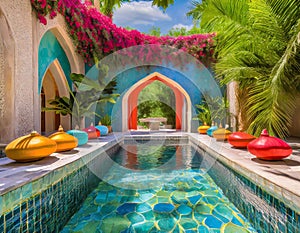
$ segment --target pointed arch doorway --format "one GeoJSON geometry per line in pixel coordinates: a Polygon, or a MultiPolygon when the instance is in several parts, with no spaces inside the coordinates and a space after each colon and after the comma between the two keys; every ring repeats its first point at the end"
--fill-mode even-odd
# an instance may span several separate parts
{"type": "Polygon", "coordinates": [[[187,132],[191,132],[191,116],[192,108],[190,96],[188,94],[179,84],[170,78],[157,72],[154,72],[136,83],[127,91],[123,98],[122,103],[122,114],[123,112],[122,121],[122,128],[123,132],[130,130],[136,130],[138,118],[137,119],[138,111],[138,97],[140,92],[148,85],[154,81],[159,81],[170,87],[173,91],[175,96],[175,100],[176,122],[176,130],[179,130],[187,132]]]}
{"type": "MultiPolygon", "coordinates": [[[[48,102],[56,97],[62,97],[64,96],[69,97],[68,84],[66,78],[62,69],[57,59],[49,66],[43,78],[42,83],[41,92],[40,96],[41,108],[46,107],[51,107],[48,102]]],[[[41,132],[44,134],[48,134],[52,132],[57,130],[60,124],[62,125],[65,130],[70,129],[71,124],[70,120],[70,116],[63,116],[52,111],[50,112],[45,112],[41,111],[41,132]]]]}

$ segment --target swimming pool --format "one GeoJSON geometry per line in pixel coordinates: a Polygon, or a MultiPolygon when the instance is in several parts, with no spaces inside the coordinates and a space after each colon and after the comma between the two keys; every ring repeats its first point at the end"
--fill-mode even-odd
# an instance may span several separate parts
{"type": "Polygon", "coordinates": [[[153,143],[140,143],[134,144],[126,144],[116,153],[112,157],[115,163],[97,187],[87,198],[79,210],[71,219],[62,231],[64,232],[172,232],[257,232],[252,225],[224,194],[207,172],[206,168],[202,167],[203,156],[194,149],[191,144],[179,145],[157,145],[153,143]],[[127,168],[123,170],[120,166],[127,168]]]}
{"type": "MultiPolygon", "coordinates": [[[[229,150],[221,151],[228,144],[220,143],[211,144],[209,138],[191,134],[185,135],[127,135],[119,134],[100,140],[91,141],[88,145],[73,153],[59,154],[52,158],[35,163],[20,166],[4,159],[2,163],[12,164],[0,166],[7,174],[0,184],[1,193],[0,198],[0,232],[62,232],[69,232],[68,223],[73,225],[77,232],[94,232],[95,228],[101,229],[101,220],[97,219],[97,223],[89,221],[94,212],[93,218],[97,215],[92,208],[89,216],[81,209],[87,201],[91,200],[91,195],[99,190],[106,190],[110,198],[115,196],[108,190],[116,186],[128,196],[138,193],[126,193],[131,189],[139,189],[139,193],[153,191],[152,195],[156,194],[159,199],[164,198],[163,193],[157,194],[157,187],[163,182],[168,191],[172,191],[172,180],[181,179],[186,176],[197,181],[199,174],[206,176],[205,168],[212,167],[207,170],[210,178],[222,191],[231,203],[238,207],[238,211],[251,222],[254,229],[263,233],[275,232],[300,233],[300,215],[298,210],[297,195],[293,195],[283,188],[274,190],[275,186],[267,180],[259,178],[256,173],[234,162],[234,158],[239,159],[240,154],[231,157],[226,154],[229,150]],[[127,159],[128,153],[135,153],[138,148],[135,144],[121,156],[113,157],[123,144],[131,144],[137,140],[143,140],[138,144],[154,145],[154,149],[161,148],[161,144],[176,147],[176,156],[167,155],[161,158],[154,156],[148,156],[144,158],[130,157],[145,164],[155,161],[158,162],[150,170],[146,167],[140,167],[135,163],[128,163],[127,159]],[[73,221],[79,213],[85,215],[80,224],[73,221]],[[134,179],[132,169],[141,182],[126,182],[134,179]],[[179,151],[177,146],[191,144],[193,148],[183,147],[179,151]],[[18,180],[17,185],[13,183],[9,177],[14,177],[18,180]],[[192,150],[196,151],[201,155],[194,156],[192,150]],[[22,176],[29,180],[23,184],[19,181],[25,182],[22,176]],[[164,179],[156,179],[158,174],[164,179]],[[114,162],[111,158],[115,159],[120,165],[114,162]],[[107,172],[111,169],[118,172],[107,172]],[[4,183],[9,178],[11,182],[4,183]],[[108,184],[101,182],[105,180],[108,184]]],[[[119,212],[124,214],[121,209],[134,208],[138,214],[143,214],[145,210],[139,213],[136,208],[139,203],[121,206],[117,201],[114,211],[120,207],[119,212]]],[[[186,219],[190,218],[185,214],[188,208],[181,208],[177,211],[175,203],[172,215],[181,215],[186,219]]],[[[194,193],[182,195],[187,199],[187,206],[191,208],[189,199],[194,193]]],[[[184,182],[178,181],[180,189],[185,189],[184,182]]],[[[159,223],[164,226],[168,221],[164,220],[159,223]]],[[[167,149],[171,155],[175,149],[167,149]]],[[[109,226],[110,222],[106,219],[105,226],[109,226]]],[[[107,205],[102,211],[109,211],[107,205]]],[[[186,226],[185,222],[175,223],[186,226]]],[[[165,215],[156,211],[156,215],[165,215]]],[[[140,226],[150,227],[146,223],[140,226]]],[[[185,232],[196,232],[191,229],[185,232]]],[[[220,232],[217,228],[212,232],[220,232]]],[[[237,150],[230,150],[233,154],[237,150]]],[[[97,200],[101,200],[101,194],[97,200]]],[[[165,204],[165,208],[171,206],[165,204]]],[[[224,227],[220,230],[224,233],[224,227]]],[[[152,210],[154,206],[150,203],[152,210]]],[[[200,212],[198,207],[196,213],[200,212]]],[[[171,202],[173,194],[171,193],[171,202]]],[[[101,210],[97,208],[97,212],[101,210]]],[[[125,215],[133,213],[129,212],[125,215]]]]}

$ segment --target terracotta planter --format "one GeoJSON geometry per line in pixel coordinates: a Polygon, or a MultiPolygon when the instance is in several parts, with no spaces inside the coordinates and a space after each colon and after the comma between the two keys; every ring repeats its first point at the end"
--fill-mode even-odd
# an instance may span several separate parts
{"type": "Polygon", "coordinates": [[[262,132],[260,137],[250,142],[247,147],[249,152],[257,157],[257,158],[265,160],[280,160],[287,157],[292,154],[292,149],[287,143],[280,139],[275,137],[269,136],[268,132],[265,128],[262,132]]]}
{"type": "Polygon", "coordinates": [[[228,136],[228,142],[233,146],[237,148],[247,148],[248,143],[257,138],[252,135],[248,134],[244,132],[235,132],[228,136]]]}
{"type": "Polygon", "coordinates": [[[5,151],[6,156],[9,158],[19,162],[27,162],[39,160],[43,158],[48,156],[56,151],[57,146],[56,142],[46,137],[42,136],[34,130],[31,134],[17,138],[6,146],[5,151]]]}
{"type": "Polygon", "coordinates": [[[111,133],[112,131],[112,126],[110,125],[111,126],[106,126],[108,129],[108,133],[111,133]]]}
{"type": "Polygon", "coordinates": [[[57,143],[57,147],[56,152],[61,152],[71,150],[78,146],[78,139],[73,136],[66,133],[64,131],[62,127],[63,126],[60,126],[57,132],[49,136],[50,139],[55,141],[57,143]]]}

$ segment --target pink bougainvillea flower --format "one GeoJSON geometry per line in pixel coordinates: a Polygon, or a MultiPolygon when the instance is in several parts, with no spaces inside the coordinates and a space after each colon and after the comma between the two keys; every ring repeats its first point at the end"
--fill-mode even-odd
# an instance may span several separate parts
{"type": "Polygon", "coordinates": [[[38,15],[38,18],[40,22],[41,23],[45,25],[47,25],[47,19],[42,15],[38,15]]]}
{"type": "MultiPolygon", "coordinates": [[[[111,18],[104,15],[97,10],[89,0],[82,1],[80,0],[31,0],[32,7],[36,10],[39,19],[41,23],[46,24],[47,22],[45,16],[49,14],[50,19],[54,18],[58,12],[63,15],[68,25],[71,38],[75,41],[77,52],[82,55],[86,63],[91,64],[94,60],[94,56],[101,57],[120,49],[127,48],[138,45],[144,45],[151,44],[169,46],[182,50],[182,52],[187,52],[201,61],[212,61],[214,49],[214,41],[215,33],[184,36],[175,37],[167,36],[158,37],[144,34],[136,30],[128,30],[122,27],[118,27],[113,23],[111,18]],[[209,59],[205,58],[209,55],[209,59]]],[[[132,52],[126,55],[132,59],[144,59],[148,60],[153,59],[162,59],[158,56],[154,56],[155,53],[160,54],[160,51],[152,51],[149,53],[141,48],[135,56],[132,52]]],[[[179,53],[174,54],[178,59],[178,64],[181,64],[179,53]]]]}
{"type": "Polygon", "coordinates": [[[52,19],[56,17],[57,15],[57,14],[53,9],[50,14],[50,19],[52,19]]]}

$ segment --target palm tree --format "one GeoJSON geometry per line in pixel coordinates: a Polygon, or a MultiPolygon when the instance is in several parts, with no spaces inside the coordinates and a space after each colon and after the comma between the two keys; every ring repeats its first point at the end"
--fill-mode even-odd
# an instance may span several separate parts
{"type": "Polygon", "coordinates": [[[113,12],[113,11],[117,5],[117,7],[120,7],[123,2],[129,2],[125,0],[102,0],[104,1],[100,1],[100,8],[101,12],[107,16],[110,16],[108,17],[112,18],[113,12]]]}
{"type": "Polygon", "coordinates": [[[245,105],[246,127],[250,133],[258,135],[263,128],[267,128],[271,134],[281,137],[286,137],[291,126],[293,113],[295,109],[295,96],[300,90],[300,0],[238,0],[205,0],[205,4],[200,7],[193,9],[189,14],[201,20],[201,26],[207,30],[217,32],[217,46],[216,50],[217,58],[217,62],[214,67],[217,77],[221,79],[223,84],[227,84],[233,81],[239,82],[239,93],[244,97],[245,105]],[[198,16],[194,11],[200,11],[198,16]]]}

